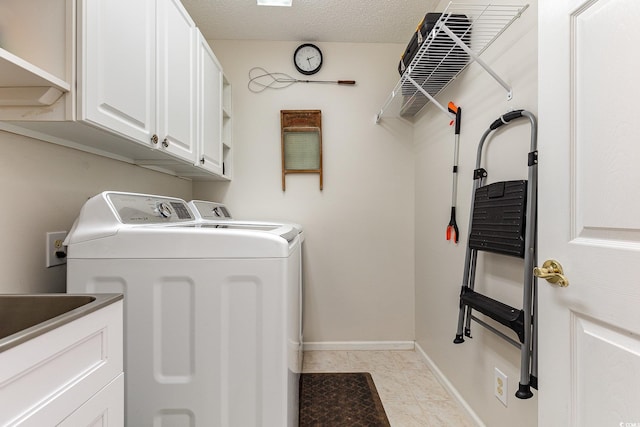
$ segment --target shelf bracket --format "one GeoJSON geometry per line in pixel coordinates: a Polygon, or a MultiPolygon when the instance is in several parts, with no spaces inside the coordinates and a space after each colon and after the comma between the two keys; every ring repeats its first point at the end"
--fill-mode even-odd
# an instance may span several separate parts
{"type": "MultiPolygon", "coordinates": [[[[510,100],[512,99],[512,90],[511,86],[506,83],[497,73],[495,73],[491,67],[479,57],[479,55],[474,52],[454,33],[445,25],[447,24],[442,24],[440,27],[442,31],[446,33],[458,46],[462,49],[489,74],[507,91],[507,99],[510,100]]],[[[441,106],[438,107],[442,108],[441,106]]]]}
{"type": "Polygon", "coordinates": [[[380,124],[379,123],[385,110],[391,103],[395,97],[396,93],[395,89],[394,89],[391,94],[387,99],[387,100],[376,116],[375,121],[376,124],[380,124]]]}
{"type": "Polygon", "coordinates": [[[432,96],[419,84],[410,76],[410,69],[405,74],[407,80],[415,86],[417,90],[418,90],[434,104],[438,108],[448,117],[451,119],[455,119],[455,115],[451,113],[448,109],[443,106],[432,96]]]}

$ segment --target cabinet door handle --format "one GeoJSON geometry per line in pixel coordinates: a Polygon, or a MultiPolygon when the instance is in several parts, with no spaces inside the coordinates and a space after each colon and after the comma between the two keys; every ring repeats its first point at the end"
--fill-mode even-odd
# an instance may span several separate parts
{"type": "Polygon", "coordinates": [[[169,142],[167,138],[164,138],[162,142],[163,147],[166,148],[169,146],[169,142]]]}
{"type": "Polygon", "coordinates": [[[158,136],[155,134],[153,134],[151,138],[151,141],[155,146],[158,142],[158,136]]]}
{"type": "Polygon", "coordinates": [[[204,165],[205,163],[205,157],[203,157],[205,156],[201,157],[200,162],[201,165],[204,165]]]}

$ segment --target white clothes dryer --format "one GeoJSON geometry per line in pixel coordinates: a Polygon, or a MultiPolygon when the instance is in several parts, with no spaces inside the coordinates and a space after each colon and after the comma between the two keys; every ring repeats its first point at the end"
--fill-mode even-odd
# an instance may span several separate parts
{"type": "MultiPolygon", "coordinates": [[[[199,200],[193,200],[188,203],[191,210],[195,216],[197,222],[215,227],[222,228],[232,225],[235,226],[265,226],[269,227],[280,226],[290,226],[297,230],[299,236],[301,257],[299,275],[299,282],[300,288],[299,293],[300,299],[299,306],[300,312],[298,318],[300,322],[299,330],[300,332],[299,342],[303,345],[304,328],[303,319],[304,286],[303,275],[303,257],[304,247],[303,243],[305,239],[303,228],[300,224],[290,222],[268,221],[248,220],[234,219],[229,209],[225,204],[218,202],[199,200]]],[[[302,367],[303,359],[303,353],[301,350],[299,354],[301,358],[298,364],[302,367]]]]}
{"type": "Polygon", "coordinates": [[[184,200],[160,196],[105,191],[87,201],[67,239],[67,292],[122,293],[125,297],[125,364],[126,424],[131,427],[141,427],[162,425],[200,427],[229,426],[297,426],[301,353],[300,330],[300,239],[298,231],[287,225],[251,225],[231,224],[224,228],[195,221],[195,215],[184,200]]]}

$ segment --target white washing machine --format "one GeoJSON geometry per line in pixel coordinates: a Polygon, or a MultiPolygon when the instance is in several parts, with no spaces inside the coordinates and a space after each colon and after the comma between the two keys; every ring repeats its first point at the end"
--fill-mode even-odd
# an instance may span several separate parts
{"type": "Polygon", "coordinates": [[[121,293],[125,295],[125,350],[126,424],[131,427],[173,426],[178,427],[251,426],[297,426],[301,352],[300,331],[300,238],[297,230],[288,225],[230,224],[223,228],[197,221],[184,200],[159,196],[113,192],[106,192],[87,200],[67,239],[67,292],[121,293]]]}

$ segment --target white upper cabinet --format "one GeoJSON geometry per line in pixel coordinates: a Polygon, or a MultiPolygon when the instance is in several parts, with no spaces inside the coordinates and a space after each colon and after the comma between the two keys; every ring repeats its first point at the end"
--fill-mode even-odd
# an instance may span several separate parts
{"type": "Polygon", "coordinates": [[[84,0],[82,63],[84,67],[82,90],[83,95],[80,105],[81,119],[122,134],[138,142],[166,151],[175,156],[193,163],[195,156],[195,24],[178,0],[84,0]]]}
{"type": "Polygon", "coordinates": [[[158,15],[156,31],[157,37],[157,130],[161,148],[177,156],[193,163],[196,155],[196,45],[195,41],[196,31],[194,22],[178,0],[158,0],[157,7],[158,15]]]}
{"type": "Polygon", "coordinates": [[[222,112],[223,82],[222,68],[186,10],[178,0],[0,0],[0,129],[59,144],[180,176],[201,180],[229,179],[231,175],[225,174],[225,164],[230,165],[230,141],[222,142],[222,127],[230,122],[222,112]]]}
{"type": "Polygon", "coordinates": [[[78,60],[82,67],[78,119],[121,134],[138,142],[149,145],[156,126],[155,118],[156,98],[155,86],[156,80],[156,0],[82,0],[81,35],[79,39],[78,60]]]}
{"type": "Polygon", "coordinates": [[[202,34],[198,30],[198,109],[200,118],[198,129],[199,162],[204,169],[222,175],[222,69],[218,61],[202,34]]]}

